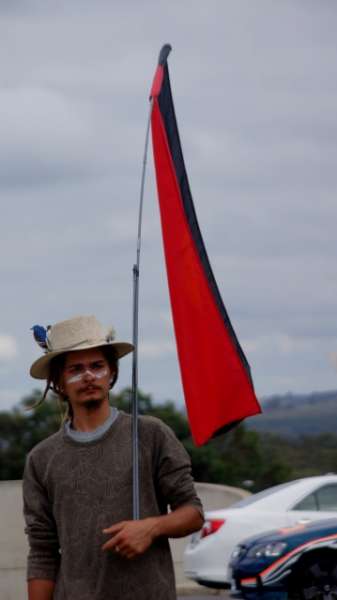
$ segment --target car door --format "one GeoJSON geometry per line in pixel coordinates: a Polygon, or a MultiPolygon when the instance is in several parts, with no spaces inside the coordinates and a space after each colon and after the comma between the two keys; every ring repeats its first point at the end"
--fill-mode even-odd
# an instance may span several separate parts
{"type": "Polygon", "coordinates": [[[337,515],[337,484],[332,483],[328,484],[322,485],[295,504],[288,512],[288,516],[291,524],[300,524],[327,518],[335,518],[337,515]]]}

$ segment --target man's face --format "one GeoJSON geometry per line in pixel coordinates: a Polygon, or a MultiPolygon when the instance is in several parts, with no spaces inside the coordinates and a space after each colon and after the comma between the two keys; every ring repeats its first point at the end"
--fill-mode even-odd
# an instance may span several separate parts
{"type": "Polygon", "coordinates": [[[99,405],[108,398],[110,383],[114,374],[111,370],[108,362],[99,348],[94,348],[85,350],[71,352],[67,353],[61,380],[61,385],[63,392],[68,398],[73,408],[88,405],[92,406],[99,405]]]}

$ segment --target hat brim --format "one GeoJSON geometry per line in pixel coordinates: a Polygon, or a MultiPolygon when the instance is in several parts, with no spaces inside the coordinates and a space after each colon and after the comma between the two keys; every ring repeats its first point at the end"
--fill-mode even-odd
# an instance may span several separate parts
{"type": "Polygon", "coordinates": [[[95,344],[89,344],[84,346],[76,347],[64,350],[49,352],[38,359],[33,363],[30,369],[30,375],[36,379],[48,379],[50,363],[53,358],[59,355],[64,354],[69,352],[80,351],[93,348],[97,348],[106,346],[110,346],[114,348],[116,353],[117,359],[119,359],[133,351],[134,347],[131,343],[125,342],[115,342],[110,342],[95,344]]]}

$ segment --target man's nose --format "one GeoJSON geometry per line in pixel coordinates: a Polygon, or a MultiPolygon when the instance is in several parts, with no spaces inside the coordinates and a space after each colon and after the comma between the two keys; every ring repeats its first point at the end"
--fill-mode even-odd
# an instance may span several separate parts
{"type": "Polygon", "coordinates": [[[86,369],[84,373],[84,380],[87,381],[91,381],[96,378],[95,377],[94,373],[93,373],[88,369],[86,369]]]}

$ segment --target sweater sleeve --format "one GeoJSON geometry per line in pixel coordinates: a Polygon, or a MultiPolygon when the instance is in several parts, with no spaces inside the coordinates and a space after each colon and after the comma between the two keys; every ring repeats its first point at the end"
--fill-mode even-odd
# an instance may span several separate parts
{"type": "Polygon", "coordinates": [[[28,536],[29,548],[27,567],[27,579],[46,579],[55,581],[60,563],[59,543],[57,533],[56,525],[53,517],[52,510],[48,497],[47,491],[39,479],[34,464],[32,455],[29,455],[27,459],[23,479],[23,488],[24,516],[26,524],[25,532],[28,536]]]}
{"type": "Polygon", "coordinates": [[[176,437],[173,431],[163,423],[161,421],[157,431],[156,442],[157,447],[156,456],[156,486],[160,496],[172,510],[174,510],[184,505],[191,505],[197,508],[203,518],[203,508],[200,500],[196,492],[191,472],[192,470],[190,457],[181,443],[176,437]]]}

